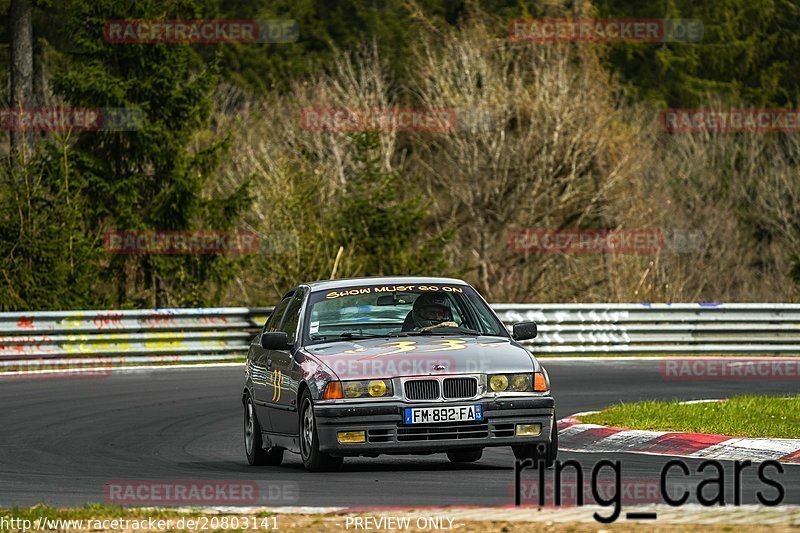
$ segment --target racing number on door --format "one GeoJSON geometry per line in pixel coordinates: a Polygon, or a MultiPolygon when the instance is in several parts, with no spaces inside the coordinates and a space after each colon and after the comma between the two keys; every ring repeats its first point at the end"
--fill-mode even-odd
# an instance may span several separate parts
{"type": "Polygon", "coordinates": [[[275,369],[272,373],[273,396],[271,401],[276,402],[280,401],[282,384],[283,379],[281,370],[275,369]]]}

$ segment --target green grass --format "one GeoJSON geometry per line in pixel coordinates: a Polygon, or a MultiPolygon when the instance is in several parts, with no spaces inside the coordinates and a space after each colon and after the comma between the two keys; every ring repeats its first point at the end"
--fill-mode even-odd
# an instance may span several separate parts
{"type": "Polygon", "coordinates": [[[93,519],[116,518],[159,518],[175,516],[188,516],[199,515],[201,511],[185,513],[173,510],[168,508],[158,509],[129,508],[105,504],[96,503],[74,508],[58,508],[42,505],[24,508],[0,508],[0,516],[12,516],[16,518],[34,520],[42,516],[52,519],[93,519]]]}
{"type": "MultiPolygon", "coordinates": [[[[0,508],[0,518],[23,520],[30,520],[33,529],[28,529],[28,533],[35,529],[39,518],[43,517],[48,520],[94,520],[101,521],[105,519],[116,520],[146,520],[151,518],[155,520],[163,519],[174,521],[169,531],[195,531],[191,529],[174,529],[181,526],[174,522],[182,518],[189,519],[193,518],[232,515],[239,515],[236,511],[224,513],[210,512],[199,507],[190,506],[186,509],[182,509],[146,507],[128,507],[96,503],[79,507],[69,508],[57,508],[44,505],[37,505],[29,507],[0,508]]],[[[273,511],[265,510],[252,515],[252,518],[261,519],[274,515],[273,511]]],[[[228,528],[224,531],[241,531],[245,533],[253,532],[253,528],[228,528]]],[[[19,522],[12,526],[11,531],[21,531],[19,522]]],[[[40,530],[49,531],[47,523],[39,525],[40,530]]],[[[208,531],[223,531],[223,529],[208,529],[208,531]]],[[[84,523],[84,532],[89,524],[84,523]]],[[[49,527],[58,527],[50,523],[49,527]]],[[[265,531],[263,524],[260,531],[265,531]]],[[[141,531],[148,531],[147,526],[141,531]]],[[[102,531],[113,531],[111,528],[102,531]]]]}
{"type": "Polygon", "coordinates": [[[749,395],[736,397],[720,402],[692,404],[680,404],[681,400],[665,401],[648,401],[620,404],[605,409],[599,413],[581,417],[582,422],[615,427],[646,430],[673,431],[718,434],[736,437],[771,438],[800,438],[800,397],[773,397],[749,395]]]}

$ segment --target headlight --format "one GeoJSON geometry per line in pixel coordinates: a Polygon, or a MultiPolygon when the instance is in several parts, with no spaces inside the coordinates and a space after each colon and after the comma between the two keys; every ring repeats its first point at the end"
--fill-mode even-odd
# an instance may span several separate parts
{"type": "Polygon", "coordinates": [[[537,373],[533,374],[527,373],[521,374],[503,374],[491,375],[489,378],[489,387],[492,392],[547,392],[546,382],[542,373],[537,373]]]}
{"type": "Polygon", "coordinates": [[[374,380],[369,382],[368,387],[368,392],[370,396],[374,397],[378,397],[385,396],[387,391],[387,386],[385,381],[381,380],[374,380]]]}
{"type": "Polygon", "coordinates": [[[508,387],[508,379],[506,375],[499,374],[491,376],[489,382],[491,390],[495,392],[500,392],[505,391],[508,387]]]}
{"type": "Polygon", "coordinates": [[[348,381],[342,382],[342,387],[345,398],[382,397],[393,396],[393,391],[392,384],[390,380],[366,380],[362,381],[348,381]]]}
{"type": "Polygon", "coordinates": [[[531,390],[531,377],[527,374],[519,374],[511,376],[511,386],[512,390],[519,392],[526,392],[531,390]]]}
{"type": "Polygon", "coordinates": [[[344,396],[347,398],[357,398],[362,396],[364,392],[363,382],[355,381],[349,382],[343,382],[343,388],[344,396]]]}

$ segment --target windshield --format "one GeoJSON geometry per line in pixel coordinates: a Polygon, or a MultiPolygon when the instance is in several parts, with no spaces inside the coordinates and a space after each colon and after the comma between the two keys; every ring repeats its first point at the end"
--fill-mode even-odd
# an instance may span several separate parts
{"type": "Polygon", "coordinates": [[[394,336],[437,335],[482,335],[507,336],[507,331],[480,297],[471,287],[461,285],[417,284],[343,287],[335,290],[312,293],[304,334],[309,344],[337,339],[344,339],[394,336]]]}

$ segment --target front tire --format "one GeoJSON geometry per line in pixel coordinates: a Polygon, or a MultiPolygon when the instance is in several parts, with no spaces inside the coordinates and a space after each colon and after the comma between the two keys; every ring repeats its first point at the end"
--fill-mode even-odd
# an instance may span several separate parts
{"type": "Polygon", "coordinates": [[[272,448],[265,450],[263,446],[263,442],[261,430],[256,414],[253,401],[249,394],[245,398],[244,413],[244,426],[245,448],[247,458],[250,465],[257,466],[279,466],[282,462],[284,450],[280,448],[272,448]]]}
{"type": "Polygon", "coordinates": [[[332,471],[336,471],[340,469],[343,463],[343,457],[335,457],[320,451],[316,423],[313,411],[313,403],[309,392],[307,389],[303,394],[301,400],[300,418],[299,425],[300,433],[299,437],[302,461],[306,469],[311,472],[332,471]]]}
{"type": "Polygon", "coordinates": [[[542,461],[546,469],[553,466],[557,458],[558,452],[558,436],[557,421],[554,415],[551,433],[551,443],[541,443],[525,445],[511,446],[517,460],[533,459],[533,468],[537,468],[542,461]]]}
{"type": "Polygon", "coordinates": [[[454,463],[466,463],[475,462],[481,459],[483,451],[482,447],[474,449],[463,449],[448,451],[447,456],[450,461],[454,463]]]}

